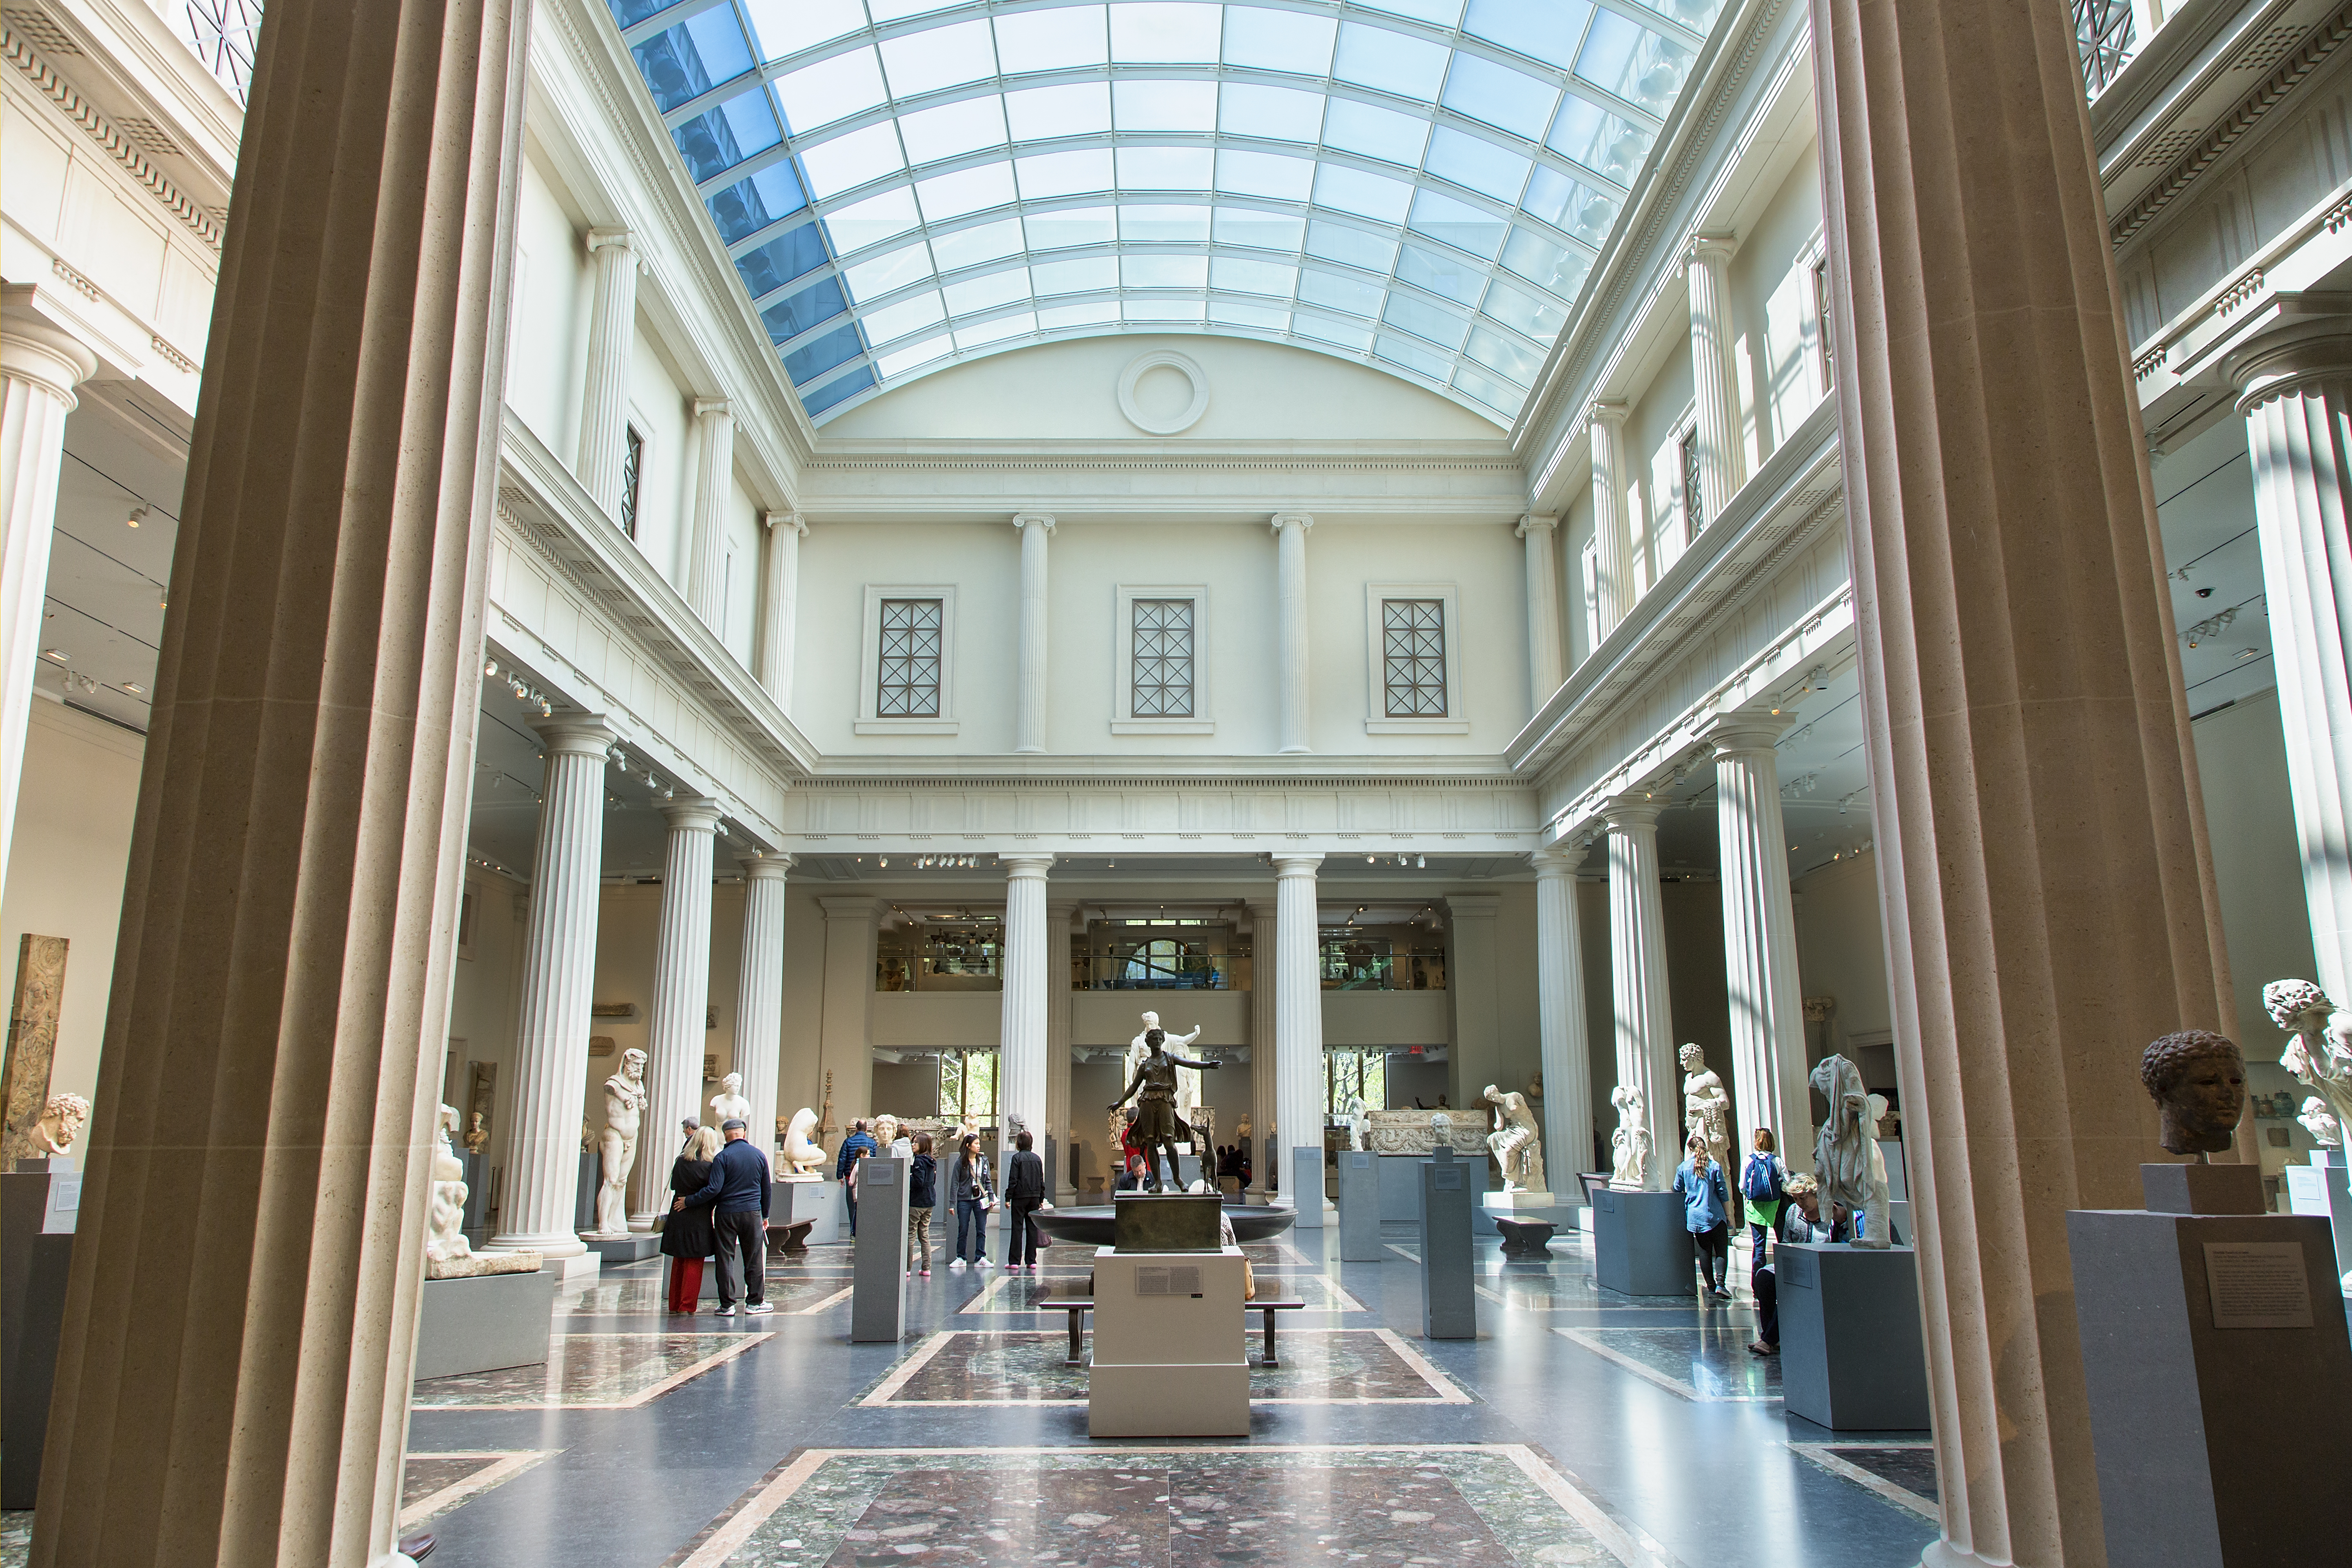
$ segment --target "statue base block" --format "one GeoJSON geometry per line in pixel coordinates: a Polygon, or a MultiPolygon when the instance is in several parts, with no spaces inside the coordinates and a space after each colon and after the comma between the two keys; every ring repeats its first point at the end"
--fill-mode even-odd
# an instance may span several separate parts
{"type": "Polygon", "coordinates": [[[596,1256],[603,1266],[609,1267],[633,1263],[658,1254],[660,1239],[658,1232],[630,1233],[619,1237],[584,1235],[581,1238],[589,1252],[596,1256]]]}
{"type": "Polygon", "coordinates": [[[1912,1247],[1857,1248],[1843,1245],[1780,1243],[1772,1251],[1778,1294],[1785,1406],[1788,1412],[1835,1431],[1924,1431],[1930,1420],[1924,1347],[1920,1330],[1916,1256],[1912,1247]]]}
{"type": "Polygon", "coordinates": [[[1367,1152],[1345,1151],[1338,1155],[1340,1260],[1381,1262],[1385,1257],[1381,1226],[1379,1156],[1367,1152]]]}
{"type": "Polygon", "coordinates": [[[1631,1295],[1690,1297],[1697,1286],[1695,1242],[1685,1226],[1683,1200],[1672,1192],[1603,1188],[1594,1194],[1592,1219],[1596,1280],[1604,1289],[1631,1295]]]}
{"type": "MultiPolygon", "coordinates": [[[[2306,1215],[2200,1215],[2138,1211],[2070,1211],[2067,1235],[2108,1562],[2200,1568],[2258,1563],[2265,1568],[2312,1568],[2344,1561],[2342,1455],[2352,1447],[2352,1349],[2327,1220],[2306,1215]]],[[[2257,1172],[2252,1165],[2174,1168],[2257,1172]]]]}
{"type": "Polygon", "coordinates": [[[465,1279],[428,1279],[423,1283],[413,1378],[420,1380],[543,1363],[548,1360],[553,1303],[560,1279],[551,1271],[538,1270],[465,1279]]]}
{"type": "Polygon", "coordinates": [[[2265,1193],[2260,1166],[2246,1164],[2147,1163],[2141,1165],[2144,1200],[2147,1212],[2189,1215],[2261,1215],[2266,1211],[2265,1193]]]}
{"type": "Polygon", "coordinates": [[[1095,1437],[1246,1437],[1250,1433],[1249,1376],[1242,1276],[1243,1256],[1237,1247],[1187,1253],[1123,1254],[1105,1247],[1095,1253],[1093,1352],[1088,1375],[1088,1436],[1095,1437]]]}
{"type": "Polygon", "coordinates": [[[2287,1165],[2283,1171],[2290,1214],[2313,1215],[2329,1219],[2336,1251],[2336,1266],[2340,1272],[2352,1273],[2352,1188],[2347,1188],[2347,1174],[2343,1149],[2318,1149],[2312,1152],[2308,1166],[2287,1165]]]}

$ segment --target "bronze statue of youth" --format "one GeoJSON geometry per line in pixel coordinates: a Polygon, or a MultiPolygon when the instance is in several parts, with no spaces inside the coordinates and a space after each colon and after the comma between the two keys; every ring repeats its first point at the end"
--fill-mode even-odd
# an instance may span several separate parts
{"type": "Polygon", "coordinates": [[[1160,1152],[1164,1145],[1170,1181],[1181,1189],[1181,1172],[1177,1153],[1179,1139],[1190,1142],[1192,1132],[1176,1115],[1177,1069],[1215,1070],[1222,1065],[1214,1061],[1194,1061],[1175,1057],[1166,1050],[1164,1029],[1149,1029],[1144,1039],[1150,1051],[1121,1099],[1108,1109],[1117,1112],[1140,1089],[1135,1136],[1144,1156],[1150,1192],[1162,1192],[1159,1171],[1160,1152]]]}

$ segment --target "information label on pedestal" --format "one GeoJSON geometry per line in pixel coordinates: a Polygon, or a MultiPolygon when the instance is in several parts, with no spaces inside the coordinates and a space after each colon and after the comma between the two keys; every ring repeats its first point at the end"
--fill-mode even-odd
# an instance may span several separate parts
{"type": "Polygon", "coordinates": [[[2215,1329],[2308,1329],[2314,1327],[2313,1308],[2303,1248],[2298,1243],[2221,1243],[2203,1242],[2213,1322],[2215,1329]]]}

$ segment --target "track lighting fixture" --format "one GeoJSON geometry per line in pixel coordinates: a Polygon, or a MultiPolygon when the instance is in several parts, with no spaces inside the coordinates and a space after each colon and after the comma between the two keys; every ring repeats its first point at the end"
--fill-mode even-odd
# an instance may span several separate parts
{"type": "Polygon", "coordinates": [[[135,529],[140,527],[144,520],[149,514],[150,508],[142,505],[130,511],[125,521],[128,527],[135,529]]]}

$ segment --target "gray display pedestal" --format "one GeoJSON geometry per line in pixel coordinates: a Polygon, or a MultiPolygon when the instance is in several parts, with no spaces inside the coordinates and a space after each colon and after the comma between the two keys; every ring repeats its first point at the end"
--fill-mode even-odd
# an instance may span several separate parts
{"type": "Polygon", "coordinates": [[[659,1233],[650,1232],[633,1232],[622,1238],[583,1237],[582,1240],[590,1252],[598,1256],[603,1266],[611,1267],[640,1261],[659,1253],[659,1233]]]}
{"type": "Polygon", "coordinates": [[[1340,1220],[1340,1257],[1343,1261],[1379,1261],[1384,1257],[1381,1233],[1379,1157],[1371,1152],[1349,1151],[1339,1154],[1339,1206],[1340,1220]]]}
{"type": "Polygon", "coordinates": [[[1324,1228],[1325,1188],[1325,1152],[1320,1146],[1294,1148],[1290,1152],[1289,1182],[1285,1189],[1291,1193],[1297,1215],[1294,1228],[1299,1230],[1324,1228]]]}
{"type": "Polygon", "coordinates": [[[574,1232],[583,1235],[595,1227],[595,1199],[601,1182],[601,1156],[593,1150],[580,1153],[575,1195],[574,1232]]]}
{"type": "Polygon", "coordinates": [[[787,1178],[777,1181],[772,1189],[771,1217],[776,1226],[804,1219],[812,1222],[804,1245],[831,1243],[841,1239],[845,1221],[845,1212],[839,1184],[829,1179],[787,1178]]]}
{"type": "Polygon", "coordinates": [[[903,1192],[908,1163],[887,1155],[874,1155],[861,1162],[857,1173],[859,1187],[859,1228],[853,1247],[853,1286],[851,1338],[854,1342],[896,1342],[904,1336],[908,1216],[903,1192]]]}
{"type": "Polygon", "coordinates": [[[2335,1248],[2336,1266],[2339,1275],[2352,1271],[2352,1188],[2348,1188],[2345,1152],[2340,1149],[2314,1149],[2307,1166],[2288,1165],[2284,1170],[2291,1214],[2316,1215],[2329,1220],[2335,1248]]]}
{"type": "Polygon", "coordinates": [[[467,1191],[461,1215],[461,1232],[477,1250],[484,1247],[488,1238],[487,1205],[488,1196],[487,1167],[481,1154],[462,1151],[457,1156],[462,1164],[467,1191]]]}
{"type": "Polygon", "coordinates": [[[1623,1191],[1604,1187],[1593,1194],[1593,1224],[1596,1280],[1604,1289],[1629,1295],[1690,1296],[1697,1286],[1695,1241],[1685,1226],[1683,1200],[1673,1192],[1623,1191]]]}
{"type": "Polygon", "coordinates": [[[413,1378],[420,1380],[544,1363],[549,1356],[552,1304],[561,1278],[553,1271],[542,1269],[530,1272],[423,1281],[413,1378]]]}
{"type": "Polygon", "coordinates": [[[1774,1247],[1785,1409],[1835,1431],[1925,1430],[1930,1420],[1915,1251],[1908,1247],[1872,1248],[1784,1242],[1774,1247]]]}
{"type": "Polygon", "coordinates": [[[36,1502],[82,1178],[63,1161],[25,1159],[0,1180],[0,1508],[29,1510],[36,1502]]]}
{"type": "Polygon", "coordinates": [[[2346,1560],[2343,1456],[2352,1448],[2352,1352],[2328,1221],[2317,1216],[2071,1210],[2067,1232],[2108,1562],[2165,1564],[2168,1568],[2313,1568],[2346,1560]]]}
{"type": "MultiPolygon", "coordinates": [[[[1432,1154],[1380,1154],[1375,1156],[1380,1176],[1381,1225],[1403,1234],[1411,1234],[1419,1224],[1420,1168],[1431,1163],[1432,1154]]],[[[1492,1163],[1484,1158],[1456,1160],[1474,1195],[1474,1231],[1482,1237],[1497,1234],[1495,1226],[1483,1206],[1484,1195],[1491,1189],[1492,1163]]]]}
{"type": "Polygon", "coordinates": [[[1451,1148],[1441,1146],[1434,1157],[1421,1166],[1420,1243],[1423,1337],[1433,1339],[1475,1339],[1477,1333],[1475,1276],[1473,1271],[1474,1205],[1469,1163],[1453,1160],[1451,1148]]]}

